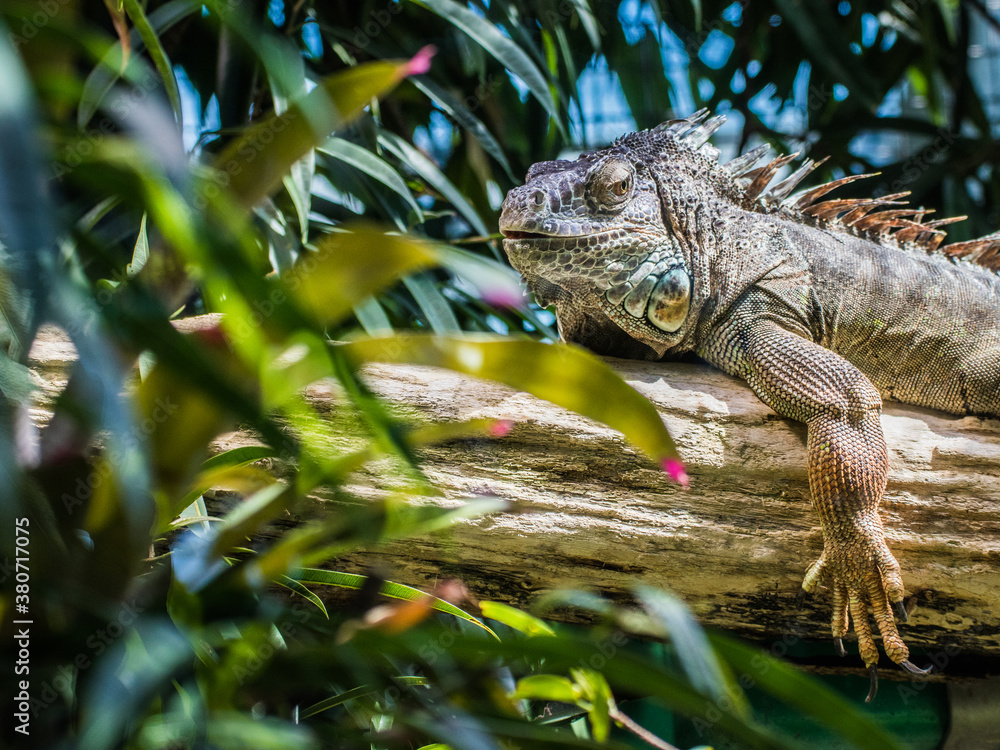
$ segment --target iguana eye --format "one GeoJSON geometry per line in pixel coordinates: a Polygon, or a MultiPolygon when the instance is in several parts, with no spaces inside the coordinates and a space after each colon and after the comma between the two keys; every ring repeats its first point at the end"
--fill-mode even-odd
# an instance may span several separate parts
{"type": "Polygon", "coordinates": [[[622,202],[631,192],[633,185],[633,175],[630,169],[620,163],[613,163],[607,165],[599,172],[595,181],[597,195],[604,204],[617,204],[622,202]]]}

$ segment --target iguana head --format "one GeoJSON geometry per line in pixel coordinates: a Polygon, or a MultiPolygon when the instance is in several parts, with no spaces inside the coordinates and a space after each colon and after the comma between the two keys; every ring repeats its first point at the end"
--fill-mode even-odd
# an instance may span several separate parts
{"type": "MultiPolygon", "coordinates": [[[[694,296],[693,272],[671,204],[680,196],[666,197],[666,192],[679,193],[678,184],[665,185],[665,171],[672,168],[684,184],[683,173],[703,171],[693,160],[714,165],[715,154],[700,154],[688,144],[680,144],[668,126],[623,136],[607,149],[584,154],[574,161],[551,161],[534,164],[527,173],[525,184],[507,193],[499,223],[504,248],[513,266],[520,271],[541,305],[556,304],[562,337],[605,353],[636,356],[636,351],[621,353],[613,343],[621,334],[650,348],[640,356],[660,356],[683,339],[694,296]]],[[[694,123],[683,120],[688,131],[694,123]]]]}

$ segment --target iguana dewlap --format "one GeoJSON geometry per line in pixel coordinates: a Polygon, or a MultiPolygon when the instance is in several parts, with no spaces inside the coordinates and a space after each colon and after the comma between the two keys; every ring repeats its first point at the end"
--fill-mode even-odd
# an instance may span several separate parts
{"type": "Polygon", "coordinates": [[[708,140],[724,119],[701,113],[623,137],[606,149],[584,154],[574,161],[543,162],[530,167],[525,184],[507,194],[499,223],[505,251],[542,305],[554,305],[562,338],[607,355],[654,359],[690,351],[749,384],[760,399],[782,415],[808,424],[809,485],[823,530],[824,552],[807,571],[802,587],[807,592],[826,581],[833,594],[832,632],[841,654],[850,616],[874,690],[878,655],[867,612],[870,604],[888,657],[913,672],[891,608],[905,620],[901,569],[887,546],[878,509],[886,484],[887,453],[879,418],[883,398],[965,415],[1000,416],[1000,239],[1000,235],[941,247],[947,220],[924,221],[927,210],[901,207],[900,194],[867,200],[828,200],[827,192],[861,176],[852,176],[792,195],[794,188],[817,165],[809,160],[785,180],[767,190],[777,170],[794,157],[781,157],[755,168],[769,148],[762,146],[722,166],[708,140]]]}

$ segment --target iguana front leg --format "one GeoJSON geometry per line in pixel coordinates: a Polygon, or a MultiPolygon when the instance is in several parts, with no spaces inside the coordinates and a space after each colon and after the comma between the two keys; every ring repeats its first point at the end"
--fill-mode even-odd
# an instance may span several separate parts
{"type": "Polygon", "coordinates": [[[824,579],[833,590],[832,632],[839,652],[843,653],[842,637],[847,634],[849,614],[859,641],[859,651],[872,677],[871,700],[876,687],[878,654],[866,610],[870,604],[888,657],[907,670],[921,672],[908,661],[909,653],[896,628],[892,606],[902,611],[903,587],[899,565],[887,547],[878,508],[886,485],[888,456],[879,419],[881,400],[878,391],[858,369],[835,353],[781,327],[773,318],[758,314],[760,309],[748,299],[741,315],[738,308],[709,338],[699,354],[726,371],[745,379],[760,399],[780,414],[808,424],[808,474],[813,503],[819,514],[824,538],[824,550],[819,560],[808,569],[802,588],[809,593],[824,579]]]}

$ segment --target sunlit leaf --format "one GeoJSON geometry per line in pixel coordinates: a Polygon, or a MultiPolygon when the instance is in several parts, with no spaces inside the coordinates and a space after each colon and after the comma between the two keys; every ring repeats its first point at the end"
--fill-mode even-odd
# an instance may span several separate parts
{"type": "Polygon", "coordinates": [[[411,61],[374,61],[332,75],[281,114],[272,114],[251,126],[223,151],[215,161],[216,168],[228,176],[228,184],[236,198],[248,209],[276,190],[295,163],[312,149],[326,141],[331,132],[350,122],[374,99],[385,94],[414,69],[411,61]]]}
{"type": "Polygon", "coordinates": [[[523,678],[518,681],[516,689],[512,697],[516,699],[532,699],[570,703],[575,703],[579,696],[571,680],[561,676],[545,674],[535,674],[523,678]]]}
{"type": "Polygon", "coordinates": [[[610,710],[614,705],[614,700],[608,682],[597,670],[575,668],[570,670],[576,693],[589,704],[588,714],[594,739],[600,742],[606,741],[611,730],[610,710]]]}
{"type": "MultiPolygon", "coordinates": [[[[411,602],[426,601],[430,608],[459,618],[476,625],[497,638],[493,631],[478,619],[446,601],[411,587],[386,580],[378,591],[383,595],[392,598],[411,602]]],[[[360,589],[367,580],[366,576],[314,568],[301,568],[290,573],[298,582],[329,585],[356,590],[360,589]]]]}
{"type": "Polygon", "coordinates": [[[126,269],[127,276],[132,277],[139,273],[146,263],[149,256],[149,244],[146,229],[146,214],[144,213],[141,220],[138,236],[134,247],[132,259],[126,269]]]}
{"type": "Polygon", "coordinates": [[[479,604],[484,617],[495,620],[528,635],[555,635],[554,631],[548,623],[523,611],[501,602],[489,601],[484,601],[479,604]]]}
{"type": "Polygon", "coordinates": [[[650,402],[621,380],[609,367],[594,356],[577,347],[548,345],[530,341],[508,340],[482,336],[440,337],[413,334],[386,338],[361,339],[344,345],[347,354],[359,362],[374,361],[438,366],[504,383],[601,422],[624,433],[627,438],[658,462],[677,459],[676,449],[656,409],[650,402]]]}
{"type": "Polygon", "coordinates": [[[279,576],[275,581],[280,585],[285,587],[301,596],[318,608],[325,618],[329,619],[329,615],[322,599],[296,579],[288,576],[279,576]]]}
{"type": "MultiPolygon", "coordinates": [[[[307,718],[342,704],[350,700],[360,698],[378,692],[374,687],[363,685],[323,700],[304,709],[300,714],[301,718],[307,718]]],[[[393,681],[403,686],[423,686],[429,684],[425,677],[404,675],[393,677],[393,681]]]]}
{"type": "Polygon", "coordinates": [[[414,238],[393,234],[369,227],[357,226],[348,232],[334,232],[317,241],[314,252],[302,255],[293,269],[280,280],[293,296],[324,325],[337,322],[350,313],[353,307],[406,274],[436,262],[433,247],[414,238]]]}

